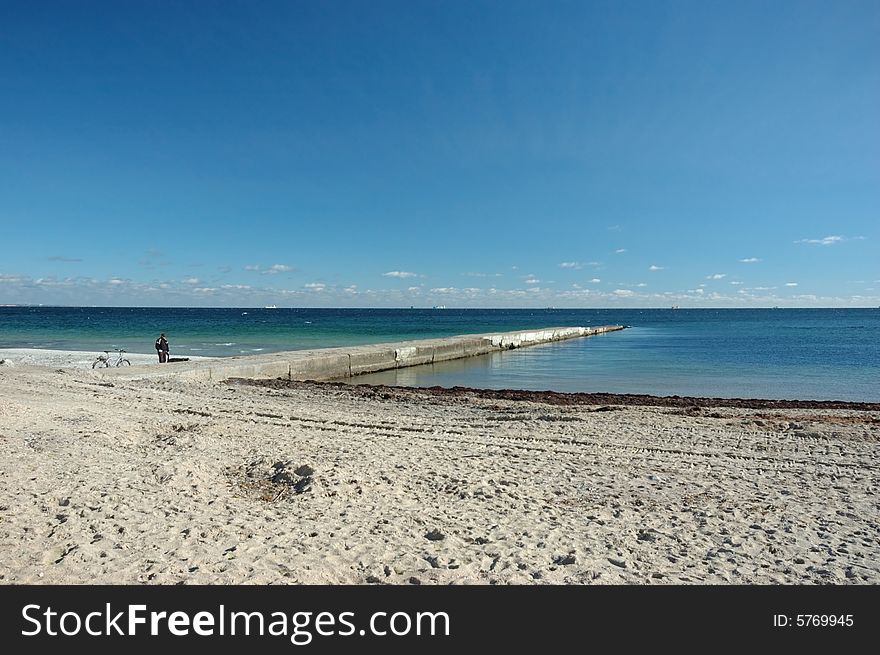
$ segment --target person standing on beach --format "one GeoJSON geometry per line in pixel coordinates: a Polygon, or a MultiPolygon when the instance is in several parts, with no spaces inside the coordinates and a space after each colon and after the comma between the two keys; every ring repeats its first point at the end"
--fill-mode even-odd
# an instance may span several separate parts
{"type": "Polygon", "coordinates": [[[164,333],[162,333],[155,343],[155,347],[158,355],[159,363],[165,363],[168,361],[169,351],[169,343],[164,333]]]}

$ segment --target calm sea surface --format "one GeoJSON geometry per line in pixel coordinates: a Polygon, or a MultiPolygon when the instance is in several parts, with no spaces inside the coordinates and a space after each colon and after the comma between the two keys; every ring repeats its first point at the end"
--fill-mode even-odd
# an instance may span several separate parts
{"type": "Polygon", "coordinates": [[[0,348],[38,348],[97,351],[121,347],[131,352],[152,353],[154,340],[161,331],[168,335],[173,355],[227,356],[298,349],[383,342],[481,332],[575,325],[627,324],[632,328],[602,336],[545,345],[441,364],[363,376],[356,381],[424,386],[453,386],[682,395],[880,401],[880,309],[572,310],[240,309],[0,307],[0,348]]]}

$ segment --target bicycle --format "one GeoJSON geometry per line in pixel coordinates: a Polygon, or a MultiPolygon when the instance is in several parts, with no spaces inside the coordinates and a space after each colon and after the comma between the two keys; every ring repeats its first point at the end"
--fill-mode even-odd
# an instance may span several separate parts
{"type": "MultiPolygon", "coordinates": [[[[93,363],[92,366],[93,369],[102,365],[108,368],[111,366],[111,359],[110,351],[105,350],[103,355],[99,355],[93,363]]],[[[131,362],[126,358],[122,357],[125,352],[127,352],[121,349],[116,349],[117,354],[116,359],[112,364],[117,367],[123,366],[131,366],[131,362]]]]}

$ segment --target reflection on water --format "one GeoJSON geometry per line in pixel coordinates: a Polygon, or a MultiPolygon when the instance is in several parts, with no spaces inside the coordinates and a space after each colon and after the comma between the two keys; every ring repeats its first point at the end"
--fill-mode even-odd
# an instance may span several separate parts
{"type": "Polygon", "coordinates": [[[832,366],[817,361],[816,354],[801,348],[782,351],[763,352],[761,344],[747,338],[741,341],[709,339],[704,343],[696,336],[648,328],[636,328],[630,330],[581,339],[529,347],[470,358],[358,376],[349,381],[355,384],[378,384],[419,387],[431,386],[593,392],[694,396],[870,401],[880,401],[880,388],[870,369],[844,362],[842,357],[832,366]]]}
{"type": "MultiPolygon", "coordinates": [[[[514,351],[501,351],[480,356],[385,371],[362,375],[345,381],[357,384],[379,384],[397,386],[424,387],[437,385],[442,386],[453,386],[460,383],[454,381],[451,385],[441,381],[453,381],[467,379],[491,379],[492,372],[503,368],[506,375],[512,373],[519,368],[523,368],[524,358],[515,356],[525,351],[516,350],[514,351]]],[[[536,346],[532,348],[539,348],[544,346],[536,346]]]]}
{"type": "Polygon", "coordinates": [[[418,387],[440,386],[444,387],[461,386],[480,388],[570,391],[600,391],[615,378],[627,378],[616,374],[626,368],[626,360],[631,358],[632,353],[620,343],[616,344],[608,343],[606,348],[598,348],[598,344],[625,333],[618,332],[581,339],[533,346],[512,350],[500,351],[480,356],[380,372],[358,376],[347,381],[354,384],[379,384],[418,387]],[[595,353],[601,351],[602,355],[596,358],[595,353]],[[593,356],[584,357],[587,352],[593,356]]]}

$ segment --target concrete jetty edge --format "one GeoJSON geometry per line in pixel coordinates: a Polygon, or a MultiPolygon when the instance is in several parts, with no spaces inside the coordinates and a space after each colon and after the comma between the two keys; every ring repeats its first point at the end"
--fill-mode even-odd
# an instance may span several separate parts
{"type": "Polygon", "coordinates": [[[311,380],[320,381],[339,380],[363,374],[477,356],[499,351],[603,334],[624,329],[621,324],[593,327],[551,327],[524,331],[478,334],[392,343],[281,352],[261,355],[215,358],[197,361],[144,365],[121,369],[100,369],[93,372],[97,376],[110,379],[153,379],[170,378],[199,381],[221,381],[231,378],[311,380]]]}

